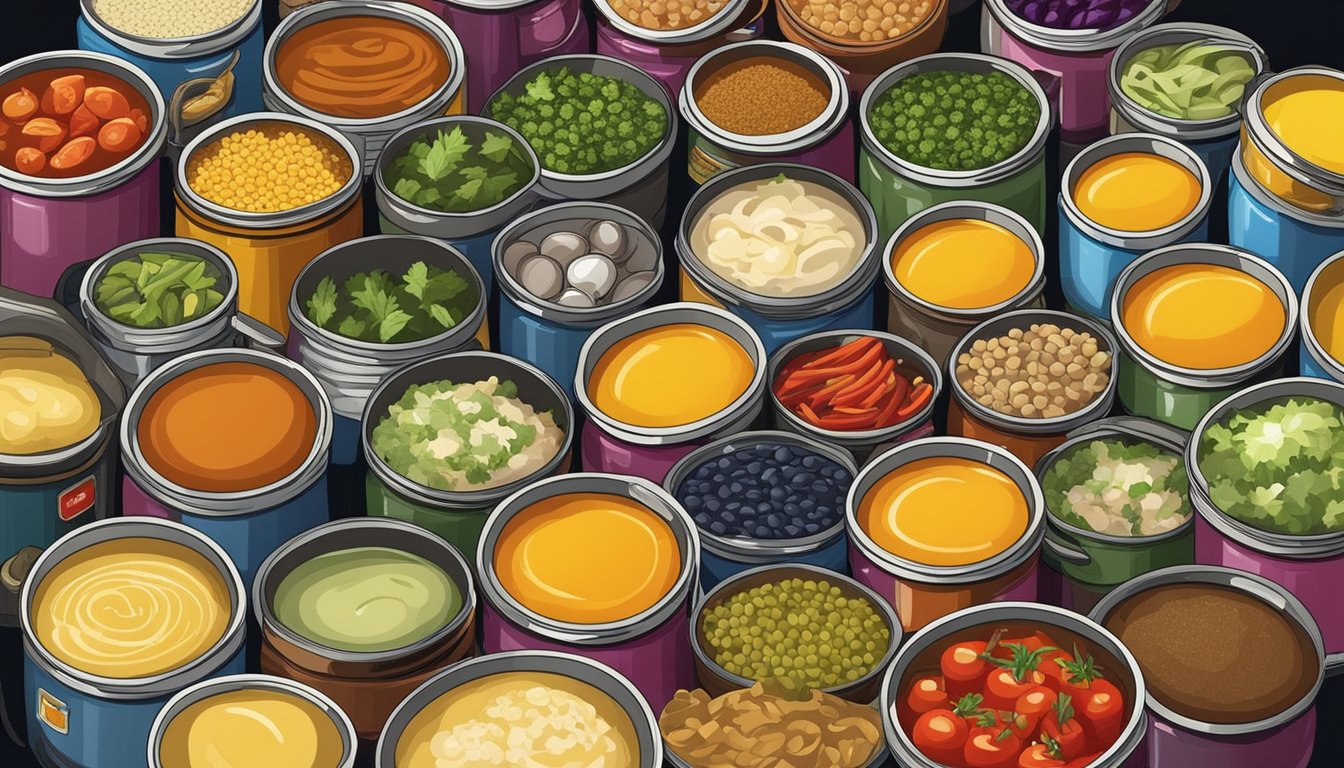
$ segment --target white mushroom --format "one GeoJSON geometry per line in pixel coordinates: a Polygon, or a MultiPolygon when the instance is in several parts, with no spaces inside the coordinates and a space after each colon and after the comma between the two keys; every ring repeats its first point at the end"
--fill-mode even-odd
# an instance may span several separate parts
{"type": "Polygon", "coordinates": [[[609,298],[609,303],[615,303],[635,296],[653,282],[655,275],[654,271],[646,271],[632,274],[619,282],[613,290],[609,298]]]}
{"type": "Polygon", "coordinates": [[[546,236],[541,242],[539,250],[542,255],[556,262],[562,269],[566,267],[575,259],[589,252],[588,241],[580,235],[573,232],[559,231],[546,236]]]}
{"type": "Polygon", "coordinates": [[[604,254],[617,263],[623,262],[628,255],[628,247],[629,241],[626,235],[625,228],[617,222],[609,220],[597,220],[590,225],[587,231],[587,238],[593,251],[604,254]]]}
{"type": "Polygon", "coordinates": [[[524,289],[540,299],[548,300],[559,294],[564,287],[563,270],[556,262],[544,256],[536,255],[525,259],[520,265],[518,279],[524,289]]]}
{"type": "Polygon", "coordinates": [[[578,308],[589,308],[595,306],[593,299],[581,291],[573,288],[565,289],[555,301],[555,303],[563,306],[578,308]]]}
{"type": "Polygon", "coordinates": [[[608,294],[616,284],[616,267],[609,257],[600,253],[590,253],[576,259],[569,264],[566,271],[566,277],[569,285],[583,292],[592,298],[595,302],[608,294]]]}
{"type": "Polygon", "coordinates": [[[524,259],[538,253],[538,249],[536,245],[528,241],[518,240],[505,247],[502,257],[502,263],[505,270],[516,279],[520,273],[520,267],[524,259]]]}

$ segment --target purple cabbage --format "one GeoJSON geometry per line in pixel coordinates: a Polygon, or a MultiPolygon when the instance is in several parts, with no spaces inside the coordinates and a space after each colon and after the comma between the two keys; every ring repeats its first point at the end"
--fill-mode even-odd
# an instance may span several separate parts
{"type": "Polygon", "coordinates": [[[1133,18],[1151,4],[1155,0],[1005,0],[1006,5],[1014,14],[1031,23],[1055,29],[1068,30],[1088,30],[1105,31],[1117,27],[1133,18]]]}

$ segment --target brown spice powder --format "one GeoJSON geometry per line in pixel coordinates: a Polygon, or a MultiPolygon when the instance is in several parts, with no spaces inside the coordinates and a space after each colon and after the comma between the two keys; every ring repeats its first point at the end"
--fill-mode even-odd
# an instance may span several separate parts
{"type": "Polygon", "coordinates": [[[717,126],[736,134],[758,136],[784,133],[802,127],[822,113],[829,102],[829,88],[813,73],[801,66],[788,62],[757,57],[743,60],[711,75],[704,86],[696,89],[696,102],[702,113],[717,126]]]}

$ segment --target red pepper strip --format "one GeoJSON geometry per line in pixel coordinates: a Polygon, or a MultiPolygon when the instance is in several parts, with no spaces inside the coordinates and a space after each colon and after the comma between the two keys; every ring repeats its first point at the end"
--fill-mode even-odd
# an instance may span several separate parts
{"type": "Polygon", "coordinates": [[[852,415],[865,414],[875,414],[878,410],[874,408],[861,408],[849,407],[837,407],[832,410],[837,413],[852,415]]]}
{"type": "Polygon", "coordinates": [[[829,379],[840,375],[853,374],[858,375],[876,365],[881,356],[886,352],[880,345],[875,345],[863,354],[860,358],[840,366],[800,370],[791,376],[785,383],[792,386],[821,379],[829,379]]]}
{"type": "Polygon", "coordinates": [[[819,423],[820,419],[814,411],[810,408],[806,402],[803,402],[798,405],[799,414],[810,423],[815,425],[819,423]]]}
{"type": "MultiPolygon", "coordinates": [[[[896,382],[894,390],[890,398],[887,402],[896,402],[897,408],[907,400],[910,390],[910,382],[900,372],[893,372],[896,382]]],[[[886,408],[881,408],[885,412],[886,408]]]]}
{"type": "Polygon", "coordinates": [[[924,406],[930,398],[932,393],[932,386],[927,382],[922,382],[912,390],[909,402],[897,411],[896,415],[898,419],[903,419],[908,418],[924,406]]]}
{"type": "Polygon", "coordinates": [[[843,413],[825,416],[816,424],[822,428],[839,431],[862,430],[872,428],[873,422],[872,410],[856,414],[847,414],[843,413]]]}
{"type": "Polygon", "coordinates": [[[873,387],[883,380],[894,368],[896,362],[888,357],[881,365],[867,371],[849,386],[837,393],[832,402],[836,406],[854,404],[866,398],[871,392],[873,387]]]}
{"type": "Polygon", "coordinates": [[[813,368],[839,365],[857,358],[865,352],[870,344],[878,344],[879,340],[875,337],[864,337],[838,346],[830,350],[824,350],[819,353],[814,353],[814,357],[801,367],[807,368],[813,368]]]}
{"type": "Polygon", "coordinates": [[[884,382],[876,388],[862,401],[858,405],[862,408],[875,408],[879,402],[892,393],[897,385],[896,378],[894,373],[889,373],[884,382]]]}
{"type": "Polygon", "coordinates": [[[808,402],[812,409],[816,410],[827,404],[833,395],[853,382],[855,377],[851,374],[836,378],[830,381],[826,387],[812,395],[808,398],[808,402]]]}
{"type": "Polygon", "coordinates": [[[785,407],[790,408],[794,407],[797,403],[807,399],[812,395],[828,386],[827,382],[820,382],[814,385],[790,391],[781,388],[776,391],[776,396],[785,407]]]}

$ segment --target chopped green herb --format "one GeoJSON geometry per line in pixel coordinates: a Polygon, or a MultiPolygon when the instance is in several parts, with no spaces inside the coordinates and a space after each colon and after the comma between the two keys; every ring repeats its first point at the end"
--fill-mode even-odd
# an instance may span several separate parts
{"type": "Polygon", "coordinates": [[[318,326],[348,338],[379,343],[401,343],[418,341],[438,334],[457,326],[474,308],[479,300],[475,290],[461,275],[416,261],[399,279],[382,269],[356,274],[345,280],[342,292],[330,276],[322,278],[306,302],[307,317],[318,326]]]}
{"type": "Polygon", "coordinates": [[[161,253],[141,253],[111,265],[93,286],[94,305],[110,318],[124,324],[140,328],[162,328],[176,326],[204,316],[222,303],[224,294],[217,288],[223,274],[214,264],[203,257],[191,254],[161,253]]]}
{"type": "Polygon", "coordinates": [[[478,145],[459,124],[448,131],[443,130],[414,142],[399,156],[392,161],[386,172],[385,179],[395,195],[416,205],[445,213],[462,213],[485,209],[503,202],[521,188],[533,175],[532,161],[512,137],[501,130],[484,129],[478,145]]]}

